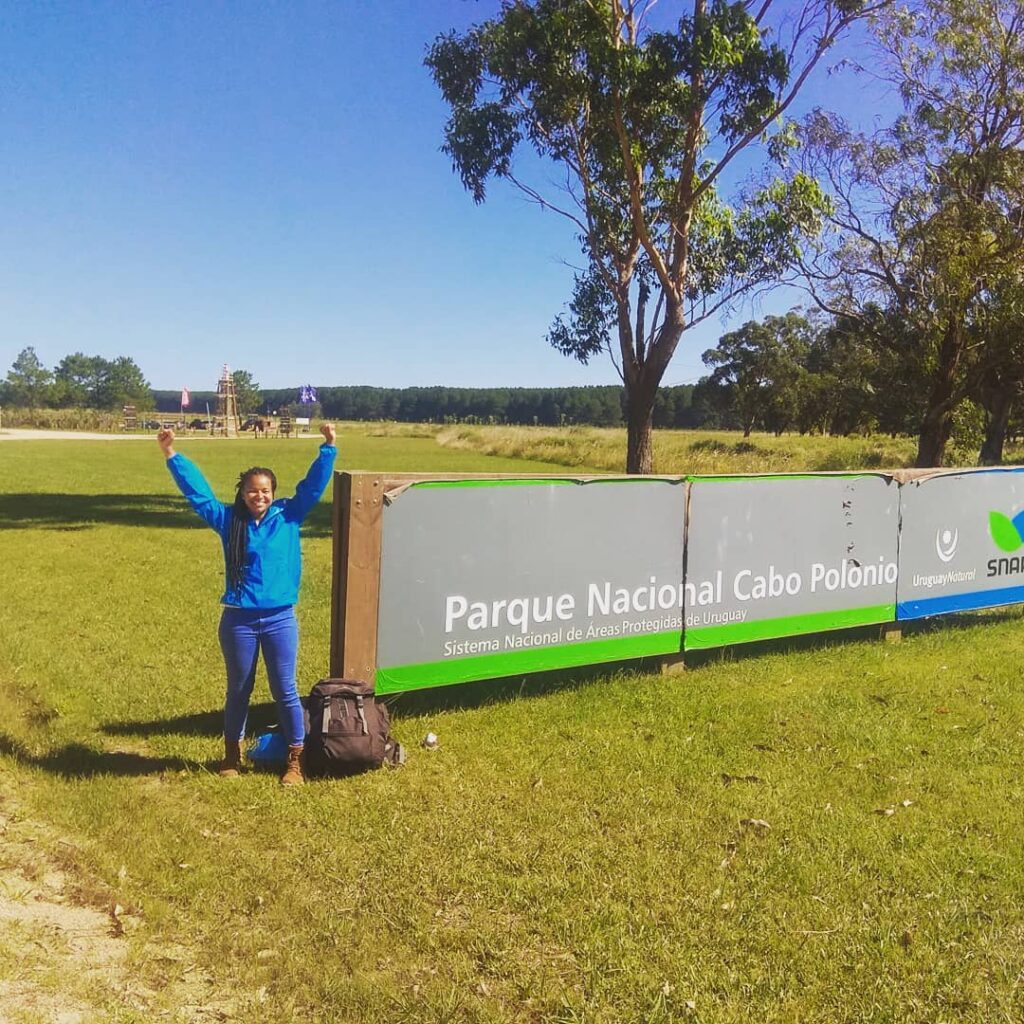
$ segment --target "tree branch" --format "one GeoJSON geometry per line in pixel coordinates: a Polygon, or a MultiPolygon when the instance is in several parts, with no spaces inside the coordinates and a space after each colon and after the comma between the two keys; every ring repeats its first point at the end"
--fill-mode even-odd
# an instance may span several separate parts
{"type": "Polygon", "coordinates": [[[724,155],[696,190],[694,200],[698,199],[713,183],[738,154],[752,141],[763,133],[772,122],[788,109],[808,77],[828,49],[832,46],[839,34],[853,22],[889,6],[891,0],[881,0],[854,15],[841,15],[833,25],[827,22],[825,30],[788,93],[776,103],[771,113],[729,147],[724,155]]]}

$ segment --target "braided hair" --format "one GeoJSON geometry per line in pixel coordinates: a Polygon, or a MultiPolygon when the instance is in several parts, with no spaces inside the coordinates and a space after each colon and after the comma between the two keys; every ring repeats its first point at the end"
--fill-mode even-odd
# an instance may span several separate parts
{"type": "Polygon", "coordinates": [[[252,518],[244,499],[244,491],[250,479],[255,476],[265,476],[270,480],[272,493],[276,493],[277,483],[276,477],[272,470],[264,467],[254,466],[241,473],[236,488],[236,495],[232,508],[233,513],[229,534],[226,556],[227,588],[229,593],[235,593],[240,589],[244,580],[248,533],[247,527],[252,518]]]}

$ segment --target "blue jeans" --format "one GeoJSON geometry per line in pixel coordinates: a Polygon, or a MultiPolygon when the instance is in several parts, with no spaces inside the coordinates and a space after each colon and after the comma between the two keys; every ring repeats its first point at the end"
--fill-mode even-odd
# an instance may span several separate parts
{"type": "Polygon", "coordinates": [[[296,681],[298,631],[293,606],[266,610],[224,608],[219,628],[219,637],[227,672],[227,683],[224,714],[225,736],[229,739],[244,738],[249,703],[255,680],[258,652],[262,650],[271,690],[276,703],[280,726],[289,746],[304,743],[304,719],[296,681]]]}

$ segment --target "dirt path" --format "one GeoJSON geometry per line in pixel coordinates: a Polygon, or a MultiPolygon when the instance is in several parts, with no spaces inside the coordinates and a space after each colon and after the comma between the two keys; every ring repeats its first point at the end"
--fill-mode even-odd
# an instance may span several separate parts
{"type": "MultiPolygon", "coordinates": [[[[0,441],[35,440],[92,440],[115,441],[144,441],[155,442],[156,433],[107,433],[80,431],[49,430],[22,428],[2,428],[0,432],[0,441]]],[[[206,434],[187,434],[189,440],[201,437],[206,438],[206,434]]]]}
{"type": "Polygon", "coordinates": [[[113,440],[120,441],[143,440],[154,441],[155,434],[120,434],[76,431],[67,431],[13,428],[2,428],[0,432],[0,441],[33,440],[113,440]]]}
{"type": "MultiPolygon", "coordinates": [[[[1,428],[0,433],[0,442],[24,440],[79,440],[102,441],[146,441],[155,445],[156,433],[106,433],[79,431],[46,430],[22,428],[1,428]]],[[[235,439],[219,435],[214,436],[204,432],[182,432],[177,435],[179,440],[225,441],[235,439]]],[[[322,440],[319,432],[305,432],[293,436],[299,439],[305,438],[318,441],[322,440]]],[[[240,434],[240,438],[253,439],[252,433],[240,434]]]]}
{"type": "Polygon", "coordinates": [[[210,1024],[235,1018],[234,1008],[217,992],[211,979],[198,969],[189,950],[180,946],[158,948],[141,940],[142,921],[139,914],[121,906],[98,886],[86,887],[63,870],[50,850],[73,847],[41,825],[22,815],[12,794],[11,781],[0,778],[0,1024],[94,1024],[123,1019],[127,1010],[143,1019],[178,1024],[210,1024]],[[152,989],[142,981],[132,961],[146,962],[148,978],[159,978],[152,989]]]}

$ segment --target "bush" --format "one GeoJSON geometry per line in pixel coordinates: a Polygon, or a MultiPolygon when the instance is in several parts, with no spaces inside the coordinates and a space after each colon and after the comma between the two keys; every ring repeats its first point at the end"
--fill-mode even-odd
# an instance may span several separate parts
{"type": "Polygon", "coordinates": [[[2,424],[7,427],[16,427],[38,429],[96,431],[103,432],[118,432],[122,430],[123,416],[118,412],[77,408],[56,409],[38,408],[4,407],[2,413],[2,424]]]}
{"type": "Polygon", "coordinates": [[[965,400],[955,410],[953,416],[953,430],[947,449],[945,461],[946,466],[974,466],[978,464],[980,449],[985,437],[985,410],[971,400],[965,400]]]}

